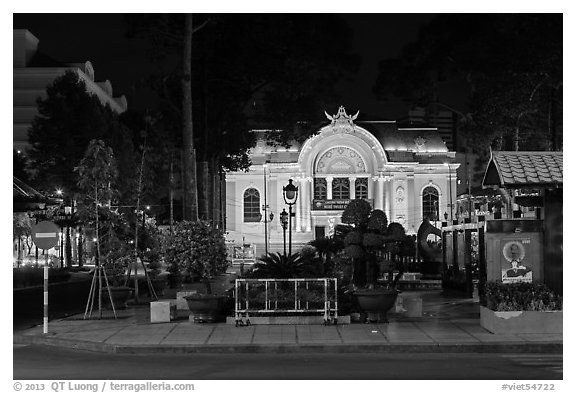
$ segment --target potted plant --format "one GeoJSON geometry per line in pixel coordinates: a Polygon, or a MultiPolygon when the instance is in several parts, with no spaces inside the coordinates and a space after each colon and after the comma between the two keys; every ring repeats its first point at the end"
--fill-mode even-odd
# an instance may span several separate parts
{"type": "Polygon", "coordinates": [[[171,261],[172,269],[176,270],[179,275],[199,278],[204,284],[206,292],[185,297],[189,308],[194,315],[194,322],[215,322],[218,316],[220,306],[224,299],[224,295],[212,293],[211,280],[218,275],[224,273],[228,265],[223,231],[213,227],[209,221],[183,221],[176,224],[173,235],[166,251],[167,258],[171,261]]]}
{"type": "Polygon", "coordinates": [[[371,320],[378,320],[380,314],[385,322],[387,322],[386,314],[395,304],[399,292],[396,287],[404,272],[403,264],[396,258],[402,251],[401,245],[406,239],[404,228],[398,223],[389,223],[385,213],[380,210],[373,210],[370,204],[364,200],[358,199],[351,201],[344,211],[342,217],[342,223],[336,227],[335,236],[343,239],[344,244],[343,255],[351,261],[353,271],[352,280],[353,296],[359,308],[368,315],[371,320]],[[378,277],[381,269],[387,273],[387,279],[382,285],[378,285],[378,277]],[[383,255],[387,252],[391,255],[391,259],[386,260],[383,255]],[[394,276],[395,269],[399,272],[394,276]]]}
{"type": "Polygon", "coordinates": [[[482,327],[493,333],[562,333],[563,314],[562,310],[563,306],[562,297],[552,291],[542,283],[530,283],[526,282],[508,283],[490,281],[485,284],[485,292],[481,299],[480,320],[482,327]]]}

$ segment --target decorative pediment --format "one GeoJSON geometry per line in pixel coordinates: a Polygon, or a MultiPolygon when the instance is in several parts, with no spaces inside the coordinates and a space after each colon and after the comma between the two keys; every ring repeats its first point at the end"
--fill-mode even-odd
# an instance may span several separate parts
{"type": "Polygon", "coordinates": [[[328,174],[366,173],[366,166],[362,158],[353,150],[347,147],[336,147],[327,151],[321,156],[317,162],[316,172],[320,173],[328,174]]]}
{"type": "Polygon", "coordinates": [[[326,117],[330,120],[333,127],[335,131],[338,130],[343,130],[354,131],[354,125],[353,121],[359,116],[359,110],[355,115],[351,116],[347,114],[345,108],[342,106],[340,106],[337,114],[332,116],[325,111],[326,117]]]}

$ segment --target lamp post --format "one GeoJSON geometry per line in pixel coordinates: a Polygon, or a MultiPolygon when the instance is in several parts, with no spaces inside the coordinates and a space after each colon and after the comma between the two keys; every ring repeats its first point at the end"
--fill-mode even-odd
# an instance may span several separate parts
{"type": "Polygon", "coordinates": [[[450,199],[449,197],[450,205],[449,203],[450,209],[450,218],[453,223],[453,202],[452,197],[453,199],[452,192],[452,188],[451,169],[449,163],[444,163],[445,166],[447,166],[449,174],[449,187],[450,199]]]}
{"type": "Polygon", "coordinates": [[[289,255],[291,255],[292,239],[292,227],[291,220],[293,215],[296,215],[292,211],[292,206],[296,203],[298,196],[298,187],[293,185],[293,180],[289,178],[289,184],[283,187],[283,195],[285,202],[289,207],[289,255]]]}
{"type": "Polygon", "coordinates": [[[274,217],[274,213],[270,212],[268,216],[265,213],[263,217],[265,226],[265,255],[269,254],[268,253],[268,240],[267,225],[272,221],[274,217]]]}
{"type": "Polygon", "coordinates": [[[284,208],[283,210],[280,214],[280,219],[281,225],[283,229],[283,238],[284,252],[284,256],[286,256],[286,231],[288,224],[288,213],[287,213],[284,208]]]}

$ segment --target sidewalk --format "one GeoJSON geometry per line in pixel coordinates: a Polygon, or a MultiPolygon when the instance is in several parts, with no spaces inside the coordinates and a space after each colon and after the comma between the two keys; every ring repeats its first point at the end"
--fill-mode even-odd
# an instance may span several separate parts
{"type": "Polygon", "coordinates": [[[408,318],[394,313],[389,314],[390,324],[377,323],[341,325],[257,325],[237,327],[226,323],[208,324],[194,324],[186,318],[168,323],[150,323],[149,305],[131,306],[125,310],[117,311],[118,319],[113,319],[112,311],[105,311],[102,319],[84,320],[82,314],[49,322],[49,334],[43,335],[41,325],[13,335],[14,344],[36,344],[113,353],[180,353],[195,352],[218,353],[246,352],[250,353],[273,352],[322,352],[329,353],[352,352],[436,352],[503,353],[532,352],[562,353],[563,338],[561,334],[519,334],[495,335],[480,327],[478,299],[464,299],[450,298],[438,291],[405,291],[404,296],[421,296],[423,300],[423,317],[408,318]]]}

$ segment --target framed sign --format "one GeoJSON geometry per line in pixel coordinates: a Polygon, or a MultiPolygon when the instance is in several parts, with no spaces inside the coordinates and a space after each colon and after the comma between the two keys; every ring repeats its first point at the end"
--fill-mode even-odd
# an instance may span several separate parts
{"type": "Polygon", "coordinates": [[[532,264],[530,260],[531,253],[530,246],[531,241],[528,237],[524,239],[504,240],[501,243],[502,247],[501,254],[501,263],[502,281],[503,283],[526,282],[532,282],[532,264]]]}

